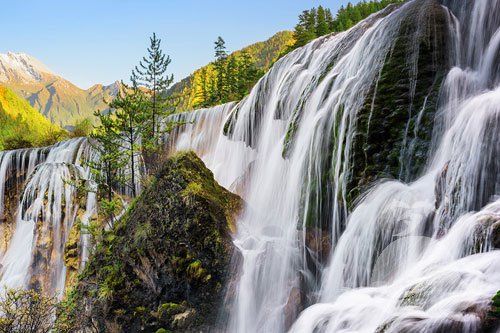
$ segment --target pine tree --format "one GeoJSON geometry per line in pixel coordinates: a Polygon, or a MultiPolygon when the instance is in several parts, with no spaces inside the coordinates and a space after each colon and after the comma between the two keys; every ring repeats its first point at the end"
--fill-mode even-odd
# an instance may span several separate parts
{"type": "Polygon", "coordinates": [[[149,129],[147,119],[150,115],[146,111],[148,104],[147,98],[137,86],[129,87],[122,82],[123,90],[109,105],[111,112],[104,114],[98,112],[94,114],[99,117],[100,123],[91,136],[94,148],[99,152],[100,158],[89,165],[100,189],[105,192],[105,199],[111,204],[113,197],[113,191],[124,186],[129,189],[134,198],[137,194],[138,177],[137,172],[141,154],[141,139],[149,129]],[[127,174],[122,172],[128,170],[127,174]]]}
{"type": "Polygon", "coordinates": [[[129,162],[128,167],[130,174],[130,179],[127,184],[134,198],[137,194],[136,190],[138,179],[137,171],[141,154],[141,139],[147,136],[148,128],[147,119],[149,115],[147,109],[149,104],[144,94],[137,85],[131,87],[127,87],[122,83],[125,87],[124,93],[118,95],[110,104],[110,108],[114,110],[113,117],[114,132],[116,136],[117,148],[127,157],[129,162]]]}
{"type": "Polygon", "coordinates": [[[99,201],[105,200],[110,204],[113,199],[113,190],[121,187],[124,183],[123,177],[119,172],[128,162],[119,148],[121,139],[119,135],[117,135],[114,120],[112,113],[102,113],[97,110],[94,114],[99,120],[99,126],[95,127],[90,136],[90,142],[93,149],[98,153],[99,158],[88,162],[93,178],[97,186],[97,193],[99,201]]]}
{"type": "Polygon", "coordinates": [[[99,118],[99,126],[95,127],[90,136],[90,143],[94,151],[98,152],[98,158],[88,161],[87,164],[92,175],[92,180],[97,186],[93,186],[88,183],[78,184],[78,188],[82,189],[86,192],[96,192],[97,199],[99,203],[99,214],[103,214],[111,225],[115,218],[115,214],[118,204],[114,194],[115,190],[123,188],[126,184],[126,179],[121,171],[128,163],[128,159],[123,153],[120,148],[122,139],[116,129],[114,118],[112,112],[104,113],[97,111],[93,114],[99,118]]]}
{"type": "Polygon", "coordinates": [[[214,95],[213,99],[216,104],[218,104],[226,102],[227,92],[226,71],[227,53],[226,49],[225,42],[220,35],[214,43],[215,57],[214,65],[216,73],[216,77],[214,95]]]}
{"type": "Polygon", "coordinates": [[[316,37],[316,11],[313,7],[313,9],[303,11],[299,16],[299,22],[296,26],[294,31],[295,43],[293,47],[294,48],[303,46],[316,37]]]}
{"type": "Polygon", "coordinates": [[[352,10],[351,19],[354,23],[356,23],[362,20],[363,18],[361,14],[359,6],[354,6],[352,10]]]}
{"type": "Polygon", "coordinates": [[[167,70],[171,60],[169,56],[164,54],[161,48],[161,39],[157,38],[155,32],[150,39],[150,45],[147,50],[147,57],[143,57],[139,64],[132,72],[131,81],[135,84],[146,87],[150,95],[150,104],[149,109],[150,117],[150,135],[147,137],[152,140],[154,144],[157,144],[159,139],[158,116],[165,116],[165,96],[166,90],[170,85],[174,79],[172,74],[167,74],[167,70]]]}
{"type": "Polygon", "coordinates": [[[240,56],[238,72],[238,76],[239,80],[238,85],[238,99],[242,98],[249,93],[251,88],[259,78],[261,74],[257,68],[251,56],[247,51],[243,51],[240,56]]]}
{"type": "Polygon", "coordinates": [[[199,89],[196,96],[197,101],[195,105],[193,106],[196,108],[205,108],[210,106],[210,100],[212,93],[210,87],[209,77],[208,77],[206,68],[202,68],[200,71],[199,80],[199,89]]]}
{"type": "Polygon", "coordinates": [[[311,33],[315,35],[316,30],[317,12],[316,8],[311,8],[309,11],[309,13],[306,19],[306,30],[311,33]]]}
{"type": "Polygon", "coordinates": [[[326,19],[326,13],[323,7],[319,6],[317,11],[317,15],[315,31],[317,36],[321,36],[325,35],[329,32],[329,28],[326,19]]]}
{"type": "Polygon", "coordinates": [[[239,81],[245,81],[245,78],[240,76],[238,70],[238,65],[236,56],[231,56],[227,58],[225,71],[226,85],[226,91],[227,93],[225,102],[238,99],[238,91],[239,81]]]}
{"type": "Polygon", "coordinates": [[[333,32],[334,30],[334,20],[330,9],[326,8],[328,9],[325,9],[325,19],[326,23],[328,26],[328,33],[333,32]]]}

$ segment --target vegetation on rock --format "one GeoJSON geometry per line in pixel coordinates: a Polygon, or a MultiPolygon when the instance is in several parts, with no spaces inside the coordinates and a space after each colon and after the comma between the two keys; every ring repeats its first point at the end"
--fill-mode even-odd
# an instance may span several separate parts
{"type": "Polygon", "coordinates": [[[90,323],[85,318],[92,318],[101,330],[114,331],[154,331],[160,329],[177,330],[214,325],[222,296],[230,259],[233,251],[229,230],[234,230],[234,218],[241,205],[241,199],[216,183],[212,174],[193,152],[183,152],[169,158],[152,183],[134,202],[125,216],[110,231],[104,231],[102,240],[97,246],[80,278],[76,287],[68,297],[66,308],[60,317],[60,325],[70,323],[87,327],[90,323]],[[86,316],[81,313],[86,308],[84,304],[88,305],[86,316]]]}
{"type": "Polygon", "coordinates": [[[394,178],[409,181],[415,178],[421,171],[429,152],[435,114],[437,110],[438,95],[442,80],[450,66],[447,41],[449,40],[446,13],[438,3],[426,0],[422,6],[412,8],[402,24],[392,52],[388,54],[378,80],[372,87],[372,91],[366,99],[363,109],[358,113],[357,123],[358,130],[354,139],[352,162],[352,176],[348,188],[350,192],[351,203],[368,183],[379,178],[394,178]],[[407,55],[414,52],[417,56],[413,59],[407,55]]]}

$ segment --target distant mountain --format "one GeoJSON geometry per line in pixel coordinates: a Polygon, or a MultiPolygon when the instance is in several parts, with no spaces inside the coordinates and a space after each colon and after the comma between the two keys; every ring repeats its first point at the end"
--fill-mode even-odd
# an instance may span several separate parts
{"type": "Polygon", "coordinates": [[[0,84],[7,86],[26,99],[34,107],[54,123],[63,126],[73,125],[84,118],[93,117],[94,110],[103,110],[108,107],[104,101],[116,96],[120,86],[119,81],[107,86],[97,84],[86,90],[80,88],[69,81],[54,73],[46,66],[32,56],[22,53],[9,52],[0,56],[0,84]]]}
{"type": "MultiPolygon", "coordinates": [[[[51,123],[50,121],[36,110],[25,100],[8,88],[0,86],[0,150],[48,144],[52,143],[51,139],[62,133],[60,127],[51,123]]],[[[25,72],[16,74],[23,75],[32,75],[33,73],[25,72]]]]}
{"type": "MultiPolygon", "coordinates": [[[[228,57],[237,56],[244,51],[248,53],[255,62],[257,68],[265,72],[269,69],[276,60],[284,53],[288,46],[294,43],[294,34],[290,31],[282,31],[277,33],[270,38],[264,41],[255,43],[236,51],[228,57]]],[[[181,111],[193,109],[196,104],[199,87],[203,69],[207,69],[208,75],[215,75],[211,67],[211,63],[200,68],[187,77],[174,84],[168,91],[169,96],[179,96],[179,102],[178,109],[181,111]]]]}

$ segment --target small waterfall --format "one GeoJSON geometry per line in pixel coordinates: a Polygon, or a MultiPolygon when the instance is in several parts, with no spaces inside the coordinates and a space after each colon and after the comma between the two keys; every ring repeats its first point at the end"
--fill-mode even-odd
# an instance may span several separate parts
{"type": "MultiPolygon", "coordinates": [[[[68,182],[78,179],[89,179],[89,170],[84,165],[85,161],[96,157],[86,139],[78,138],[59,143],[51,147],[20,150],[3,152],[0,168],[2,180],[2,195],[0,202],[5,202],[5,186],[17,180],[18,184],[25,183],[19,195],[19,202],[14,217],[13,233],[6,252],[1,259],[1,288],[25,287],[30,286],[61,295],[64,289],[66,277],[66,267],[64,261],[65,246],[71,229],[77,221],[79,208],[86,209],[81,222],[84,226],[95,212],[95,194],[89,193],[82,208],[74,186],[68,182]],[[14,181],[5,181],[7,175],[14,181]]],[[[82,252],[87,253],[87,236],[82,235],[82,252]]]]}
{"type": "Polygon", "coordinates": [[[195,110],[197,111],[176,114],[169,116],[164,123],[178,124],[165,138],[167,152],[172,152],[184,150],[191,150],[195,151],[214,174],[215,179],[223,186],[242,195],[242,186],[241,186],[243,170],[249,166],[254,158],[252,150],[246,146],[243,142],[230,141],[226,136],[222,135],[223,129],[229,114],[233,109],[236,103],[227,103],[213,108],[195,110]]]}

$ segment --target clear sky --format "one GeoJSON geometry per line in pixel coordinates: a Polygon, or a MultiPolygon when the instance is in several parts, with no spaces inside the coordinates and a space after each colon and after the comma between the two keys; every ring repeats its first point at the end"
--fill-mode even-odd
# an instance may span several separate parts
{"type": "Polygon", "coordinates": [[[311,7],[321,5],[331,8],[333,13],[349,0],[158,0],[0,0],[0,52],[14,51],[27,53],[39,59],[55,72],[83,88],[87,88],[96,83],[108,84],[116,80],[128,78],[130,71],[145,53],[149,37],[154,31],[161,38],[164,51],[172,57],[170,69],[177,81],[213,59],[213,42],[219,34],[226,40],[227,47],[231,51],[268,38],[278,31],[292,29],[300,12],[311,7]]]}

